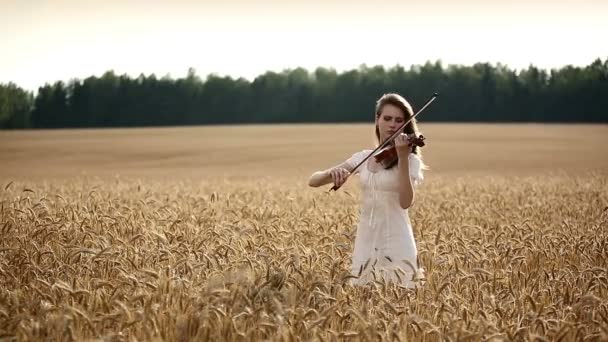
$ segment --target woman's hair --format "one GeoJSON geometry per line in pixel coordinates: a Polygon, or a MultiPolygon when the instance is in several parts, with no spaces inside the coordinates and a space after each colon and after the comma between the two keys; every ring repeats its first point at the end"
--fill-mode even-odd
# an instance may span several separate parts
{"type": "MultiPolygon", "coordinates": [[[[402,96],[396,93],[388,93],[379,98],[376,103],[375,114],[376,119],[380,119],[379,118],[385,105],[389,104],[397,107],[403,111],[404,115],[404,122],[410,119],[414,114],[412,107],[402,96]]],[[[403,133],[409,134],[416,133],[417,136],[419,133],[416,120],[414,117],[403,129],[403,133]]],[[[378,125],[376,123],[375,132],[377,146],[381,143],[378,125]]],[[[412,152],[420,156],[421,156],[420,149],[418,146],[415,146],[412,152]]]]}

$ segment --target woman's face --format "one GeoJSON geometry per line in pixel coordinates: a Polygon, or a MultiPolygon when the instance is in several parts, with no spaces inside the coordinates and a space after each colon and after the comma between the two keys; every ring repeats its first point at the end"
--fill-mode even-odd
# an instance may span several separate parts
{"type": "Polygon", "coordinates": [[[387,104],[383,106],[380,115],[376,119],[376,123],[379,129],[380,141],[382,143],[393,134],[394,134],[399,127],[403,124],[405,120],[405,116],[403,112],[400,108],[395,106],[391,104],[387,104]]]}

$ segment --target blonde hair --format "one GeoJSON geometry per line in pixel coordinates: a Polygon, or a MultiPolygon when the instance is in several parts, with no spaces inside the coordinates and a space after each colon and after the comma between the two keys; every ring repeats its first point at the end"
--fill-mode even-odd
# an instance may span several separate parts
{"type": "MultiPolygon", "coordinates": [[[[385,105],[389,104],[401,109],[404,114],[404,120],[406,121],[410,119],[414,114],[412,107],[404,97],[396,93],[386,93],[377,100],[375,110],[375,118],[378,120],[385,105]]],[[[403,128],[403,132],[407,134],[415,133],[417,136],[419,132],[416,119],[414,118],[403,128]]],[[[376,142],[377,146],[381,143],[378,125],[377,123],[375,129],[376,142]]],[[[420,156],[421,156],[420,148],[416,145],[412,152],[420,156]]]]}

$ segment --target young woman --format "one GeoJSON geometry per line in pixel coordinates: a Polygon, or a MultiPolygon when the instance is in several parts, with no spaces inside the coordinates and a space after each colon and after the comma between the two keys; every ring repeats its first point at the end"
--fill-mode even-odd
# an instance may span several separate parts
{"type": "MultiPolygon", "coordinates": [[[[355,171],[360,177],[360,184],[362,192],[362,199],[359,222],[355,239],[351,270],[352,275],[351,284],[362,285],[374,280],[398,283],[409,288],[414,288],[424,271],[418,267],[416,245],[407,209],[414,203],[414,189],[423,179],[424,166],[419,148],[410,144],[412,138],[419,135],[415,117],[393,141],[398,155],[398,162],[388,169],[384,168],[371,157],[355,171]]],[[[376,103],[375,118],[375,133],[378,144],[383,142],[394,134],[399,127],[413,115],[412,107],[400,94],[390,93],[382,96],[376,103]]],[[[367,149],[356,153],[341,164],[326,170],[313,173],[308,183],[312,187],[318,187],[332,182],[340,187],[356,166],[373,150],[367,149]]]]}

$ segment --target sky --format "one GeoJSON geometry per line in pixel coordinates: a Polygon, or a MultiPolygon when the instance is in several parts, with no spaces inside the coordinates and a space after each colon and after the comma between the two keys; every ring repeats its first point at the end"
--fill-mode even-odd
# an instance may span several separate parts
{"type": "Polygon", "coordinates": [[[389,0],[362,1],[358,0],[216,0],[212,1],[174,0],[169,1],[141,0],[0,0],[0,83],[12,82],[33,92],[46,83],[99,76],[110,69],[119,74],[184,77],[191,66],[203,78],[212,73],[222,76],[243,77],[251,80],[265,72],[303,67],[311,71],[318,67],[334,68],[339,72],[365,65],[408,66],[439,60],[444,64],[471,65],[478,62],[500,63],[517,70],[533,65],[545,69],[558,68],[568,65],[586,66],[598,58],[606,61],[608,53],[608,0],[511,0],[507,1],[389,0]]]}

